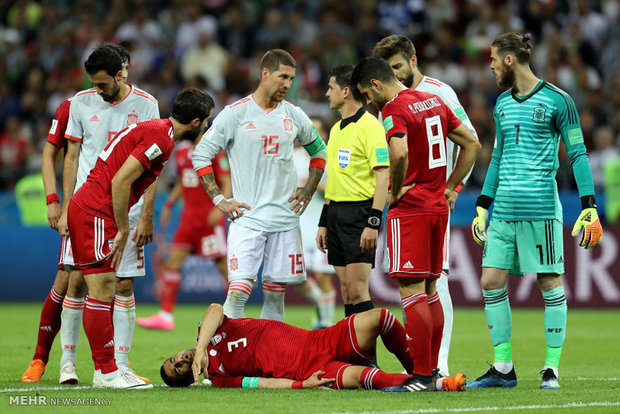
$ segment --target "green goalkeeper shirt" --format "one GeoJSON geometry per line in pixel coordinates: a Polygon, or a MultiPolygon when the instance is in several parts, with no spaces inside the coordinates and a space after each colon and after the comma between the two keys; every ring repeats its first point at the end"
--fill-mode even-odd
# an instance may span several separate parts
{"type": "Polygon", "coordinates": [[[520,97],[511,89],[503,93],[498,97],[494,112],[496,128],[496,142],[483,188],[482,194],[494,199],[493,217],[500,220],[511,221],[534,221],[552,219],[562,220],[562,207],[559,200],[555,178],[559,164],[558,153],[561,138],[565,144],[572,167],[580,196],[594,195],[594,188],[578,114],[573,100],[567,93],[547,82],[541,81],[530,94],[520,97]]]}

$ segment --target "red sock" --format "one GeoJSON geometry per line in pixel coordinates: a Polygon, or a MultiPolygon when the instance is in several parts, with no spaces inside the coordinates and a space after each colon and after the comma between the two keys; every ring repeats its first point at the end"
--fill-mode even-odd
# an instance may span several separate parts
{"type": "Polygon", "coordinates": [[[395,373],[387,373],[381,370],[370,367],[363,370],[360,376],[360,382],[364,388],[370,390],[372,389],[379,390],[383,388],[400,384],[411,377],[407,374],[395,373]]]}
{"type": "Polygon", "coordinates": [[[386,348],[397,357],[407,372],[412,372],[413,366],[413,362],[407,342],[405,329],[389,310],[385,309],[381,309],[381,315],[379,329],[379,333],[386,348]]]}
{"type": "Polygon", "coordinates": [[[405,329],[407,333],[410,351],[414,362],[413,374],[425,376],[431,376],[433,368],[431,362],[431,340],[433,324],[431,314],[428,303],[428,296],[424,293],[407,296],[401,300],[406,317],[405,329]]]}
{"type": "Polygon", "coordinates": [[[51,347],[56,336],[60,328],[61,322],[62,304],[64,297],[57,293],[53,286],[44,302],[41,313],[40,320],[37,343],[33,359],[40,359],[47,364],[51,347]]]}
{"type": "Polygon", "coordinates": [[[431,363],[434,370],[438,365],[438,356],[443,335],[444,319],[443,309],[442,308],[438,293],[436,293],[428,299],[428,302],[432,319],[431,353],[431,363]]]}
{"type": "Polygon", "coordinates": [[[85,303],[85,307],[83,315],[83,325],[91,348],[92,356],[96,368],[101,369],[102,374],[106,374],[117,370],[117,366],[114,357],[114,331],[110,316],[111,314],[112,303],[101,301],[88,297],[85,303]]]}
{"type": "Polygon", "coordinates": [[[161,301],[161,309],[166,312],[173,313],[174,308],[177,300],[178,293],[181,283],[181,271],[166,269],[163,273],[162,278],[161,301]]]}

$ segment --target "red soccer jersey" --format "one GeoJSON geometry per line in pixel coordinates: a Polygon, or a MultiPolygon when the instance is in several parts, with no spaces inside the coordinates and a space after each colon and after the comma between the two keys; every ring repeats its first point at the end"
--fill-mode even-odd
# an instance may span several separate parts
{"type": "Polygon", "coordinates": [[[295,378],[302,364],[302,358],[310,331],[288,325],[278,321],[246,318],[232,319],[225,316],[223,322],[212,338],[207,348],[207,352],[209,360],[208,371],[211,376],[215,386],[241,386],[241,380],[245,373],[252,372],[252,376],[272,378],[295,378]]]}
{"type": "MultiPolygon", "coordinates": [[[[184,205],[181,220],[184,222],[195,222],[197,226],[203,226],[210,211],[215,207],[212,201],[200,183],[196,172],[193,167],[191,157],[194,150],[194,145],[188,141],[178,144],[175,153],[175,160],[178,174],[183,190],[184,205]]],[[[213,159],[212,164],[215,178],[230,174],[228,161],[224,152],[221,152],[213,159]]]]}
{"type": "Polygon", "coordinates": [[[66,155],[67,142],[65,138],[65,133],[69,118],[69,111],[71,103],[71,99],[67,99],[60,104],[56,111],[46,140],[60,148],[64,148],[66,155]]]}
{"type": "Polygon", "coordinates": [[[146,190],[160,174],[174,147],[174,129],[170,119],[154,119],[131,125],[120,132],[105,148],[98,157],[96,165],[91,171],[86,181],[74,195],[72,201],[85,210],[96,215],[101,214],[114,220],[112,193],[112,179],[131,154],[147,169],[132,184],[128,209],[135,204],[146,190]]]}
{"type": "Polygon", "coordinates": [[[449,214],[445,197],[446,171],[446,138],[448,133],[458,127],[461,123],[447,105],[437,96],[428,93],[407,89],[399,92],[397,96],[385,105],[382,111],[382,116],[388,141],[396,134],[407,135],[408,144],[408,167],[403,186],[415,184],[388,213],[388,218],[393,218],[418,215],[438,215],[449,214]]]}

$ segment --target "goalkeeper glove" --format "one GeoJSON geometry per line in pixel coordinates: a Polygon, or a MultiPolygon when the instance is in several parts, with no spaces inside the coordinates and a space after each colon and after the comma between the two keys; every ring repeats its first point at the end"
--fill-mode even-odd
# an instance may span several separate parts
{"type": "Polygon", "coordinates": [[[596,245],[602,237],[603,233],[602,227],[595,207],[583,209],[576,222],[575,223],[571,233],[573,237],[577,237],[583,227],[581,242],[578,244],[586,249],[588,249],[596,245]]]}
{"type": "Polygon", "coordinates": [[[487,238],[486,233],[486,224],[488,216],[488,210],[480,206],[476,206],[476,214],[474,218],[471,226],[473,239],[480,245],[483,246],[486,242],[487,238]]]}

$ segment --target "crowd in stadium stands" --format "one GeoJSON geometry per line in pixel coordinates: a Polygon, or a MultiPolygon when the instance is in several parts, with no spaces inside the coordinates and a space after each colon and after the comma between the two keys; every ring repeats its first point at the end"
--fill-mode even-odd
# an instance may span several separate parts
{"type": "MultiPolygon", "coordinates": [[[[620,0],[413,0],[401,1],[379,0],[110,0],[47,1],[19,0],[0,2],[0,189],[9,189],[26,173],[40,171],[40,155],[55,109],[65,99],[90,86],[82,68],[84,60],[97,44],[106,41],[123,44],[131,53],[130,81],[159,99],[160,113],[170,113],[175,94],[184,86],[198,86],[216,98],[216,114],[224,106],[249,93],[258,80],[257,61],[267,49],[277,47],[288,50],[297,60],[297,79],[286,99],[302,107],[309,115],[324,117],[331,126],[336,119],[324,96],[328,70],[336,65],[355,62],[369,54],[377,41],[387,34],[407,35],[416,45],[419,65],[424,74],[447,82],[454,88],[478,132],[483,147],[469,184],[470,188],[481,188],[495,139],[492,109],[499,92],[489,65],[490,44],[498,34],[510,31],[532,34],[535,47],[532,65],[535,74],[569,92],[578,107],[597,191],[602,188],[602,163],[620,156],[620,0]]],[[[559,190],[573,190],[574,182],[565,149],[560,151],[559,190]]]]}

